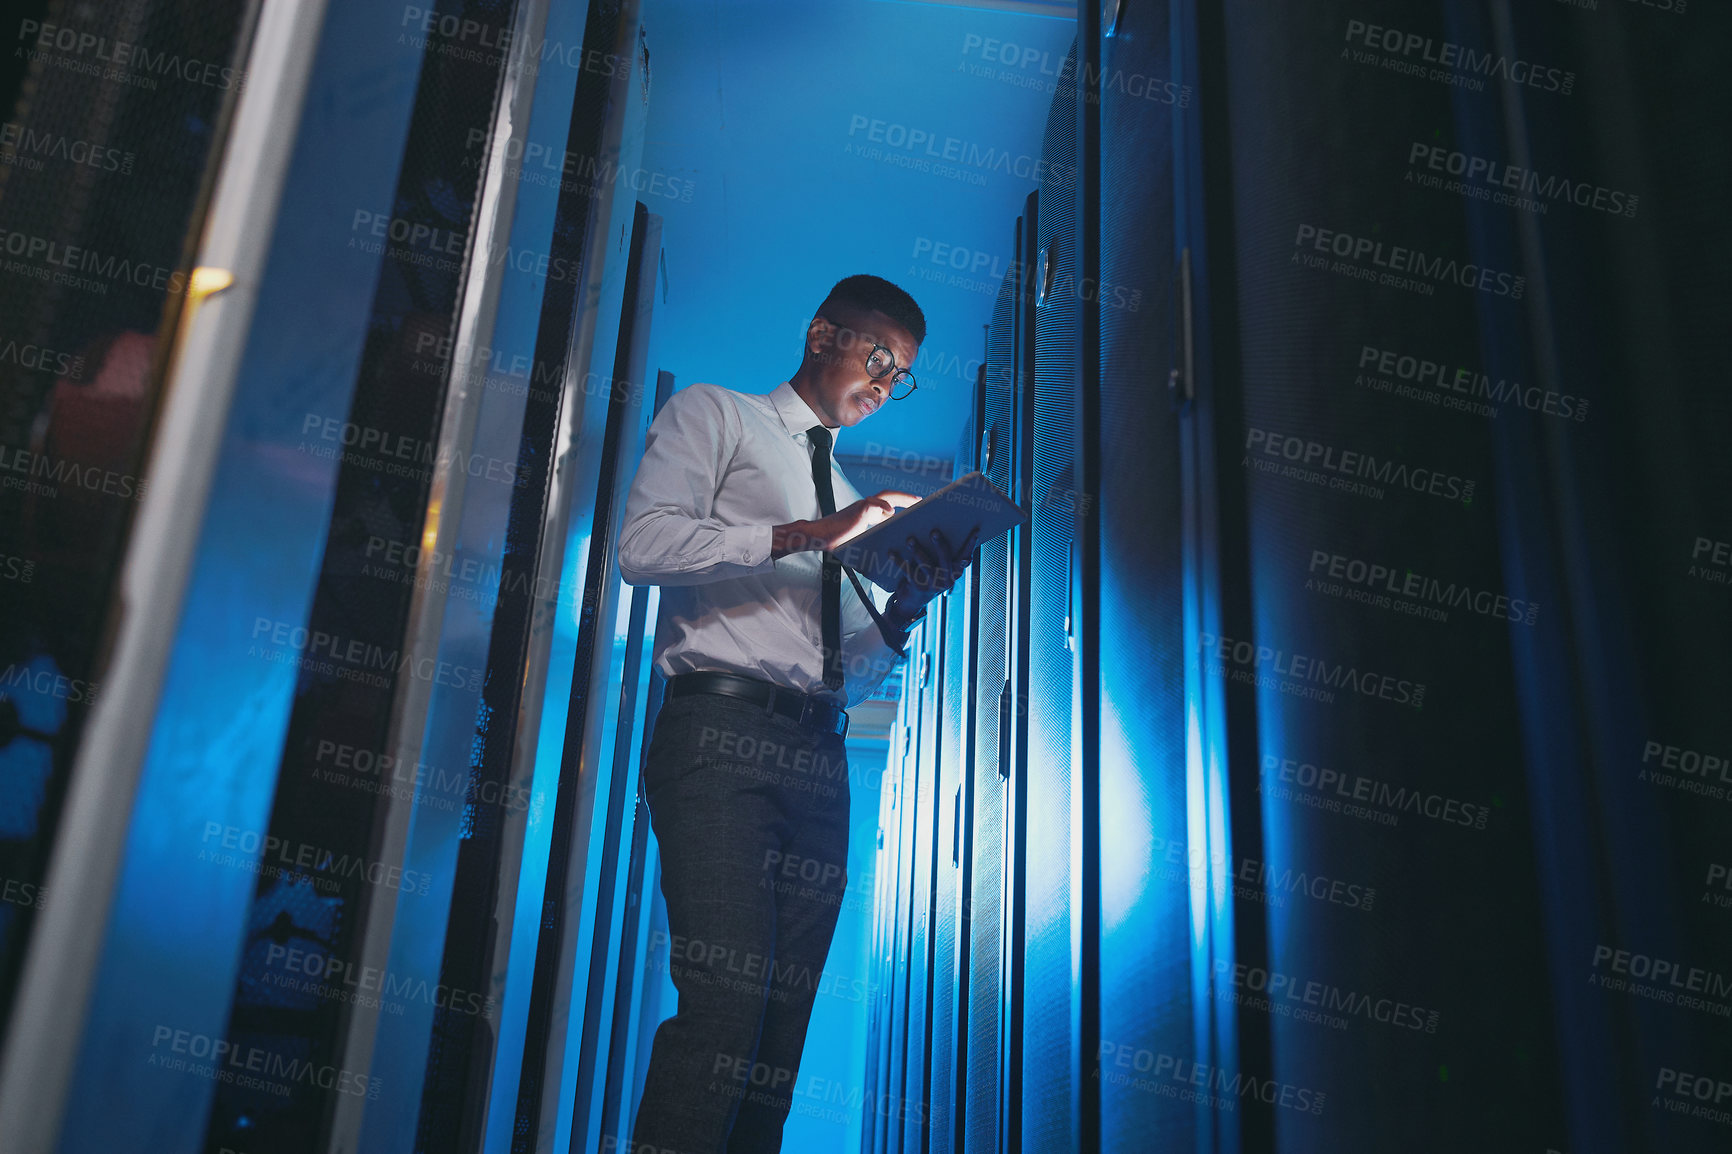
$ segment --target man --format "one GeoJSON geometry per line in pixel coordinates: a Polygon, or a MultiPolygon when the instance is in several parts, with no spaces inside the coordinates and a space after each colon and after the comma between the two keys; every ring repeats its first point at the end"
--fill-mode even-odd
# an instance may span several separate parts
{"type": "Polygon", "coordinates": [[[912,297],[886,280],[861,274],[838,282],[807,329],[802,363],[793,377],[762,396],[697,383],[673,395],[653,422],[626,506],[618,562],[628,583],[663,585],[655,663],[670,680],[643,769],[644,788],[661,854],[678,1012],[657,1030],[630,1151],[739,1154],[778,1151],[815,996],[846,886],[849,804],[844,708],[867,697],[903,653],[909,631],[932,599],[952,587],[972,555],[977,530],[955,549],[936,532],[931,541],[906,540],[905,577],[891,595],[849,579],[829,552],[916,499],[893,489],[862,499],[831,459],[835,429],[854,426],[914,387],[910,367],[926,332],[924,316],[912,297]]]}

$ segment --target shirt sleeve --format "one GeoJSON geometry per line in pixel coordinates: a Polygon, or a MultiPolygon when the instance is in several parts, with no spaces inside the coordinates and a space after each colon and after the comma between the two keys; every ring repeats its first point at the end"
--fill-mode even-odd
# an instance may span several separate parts
{"type": "Polygon", "coordinates": [[[635,585],[692,585],[745,576],[770,569],[772,525],[726,525],[713,516],[714,497],[743,434],[738,412],[718,388],[695,384],[670,396],[646,433],[645,450],[627,498],[619,544],[619,569],[626,582],[635,585]]]}

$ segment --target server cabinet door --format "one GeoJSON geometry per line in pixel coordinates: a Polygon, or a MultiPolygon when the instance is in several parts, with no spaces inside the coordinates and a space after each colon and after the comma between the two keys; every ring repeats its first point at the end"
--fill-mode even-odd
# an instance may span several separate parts
{"type": "Polygon", "coordinates": [[[969,686],[971,589],[964,582],[936,606],[937,713],[936,728],[937,819],[939,824],[933,907],[933,965],[929,1086],[927,1108],[931,1151],[950,1152],[959,1146],[957,1133],[960,1050],[965,1035],[959,1028],[965,1008],[959,1003],[964,987],[966,929],[964,854],[968,840],[966,815],[973,813],[965,796],[966,767],[971,756],[966,711],[969,686]]]}
{"type": "MultiPolygon", "coordinates": [[[[946,1153],[960,1148],[961,1095],[966,1039],[967,910],[969,826],[973,811],[969,788],[973,777],[968,768],[973,758],[973,635],[977,588],[971,568],[953,591],[938,603],[937,770],[941,828],[935,879],[931,1067],[928,1107],[931,1150],[946,1153]]],[[[979,420],[971,408],[953,463],[953,477],[974,470],[979,420]]],[[[976,402],[982,401],[977,381],[976,402]]]]}
{"type": "Polygon", "coordinates": [[[0,1028],[10,1016],[85,722],[108,664],[105,636],[126,543],[148,482],[142,477],[161,413],[171,341],[199,298],[185,288],[234,121],[239,83],[253,49],[257,6],[204,0],[176,6],[158,1],[73,11],[42,3],[16,6],[18,48],[0,73],[0,108],[5,109],[5,170],[0,197],[10,256],[0,282],[0,454],[7,474],[0,493],[0,792],[9,804],[0,832],[0,868],[8,897],[0,913],[0,1028]],[[185,56],[223,64],[210,83],[166,83],[121,61],[109,72],[79,60],[91,45],[130,41],[145,60],[185,56]],[[49,48],[73,27],[84,36],[77,54],[49,48]],[[96,278],[74,278],[55,265],[98,272],[96,278]]]}
{"type": "Polygon", "coordinates": [[[1073,1019],[1078,991],[1073,962],[1072,833],[1075,747],[1072,732],[1078,682],[1074,674],[1078,566],[1076,529],[1081,493],[1080,421],[1081,407],[1081,206],[1074,174],[1079,168],[1074,47],[1050,110],[1042,152],[1050,176],[1041,183],[1035,237],[1035,305],[1029,328],[1033,338],[1031,501],[1033,517],[1028,534],[1028,619],[1018,645],[1025,647],[1028,672],[1025,769],[1026,831],[1018,879],[1026,902],[1023,968],[1012,994],[1022,1002],[1022,1028],[1012,1041],[1021,1051],[1007,1059],[1020,1070],[1021,1142],[1030,1149],[1071,1149],[1078,1143],[1075,1102],[1082,1056],[1073,1051],[1073,1019]]]}
{"type": "MultiPolygon", "coordinates": [[[[1001,537],[980,547],[972,569],[978,626],[974,661],[977,674],[973,703],[976,754],[966,766],[971,807],[968,887],[963,894],[967,937],[964,1124],[964,1149],[996,1154],[1000,1141],[1003,1036],[1006,1025],[1004,903],[1009,720],[1006,714],[1010,683],[1007,625],[1010,607],[1010,537],[1001,537]]],[[[987,360],[981,383],[979,469],[1002,489],[1010,486],[1016,371],[1013,355],[1020,277],[1011,276],[1001,285],[988,335],[987,360]]],[[[1021,221],[1012,241],[1020,249],[1021,221]]]]}
{"type": "Polygon", "coordinates": [[[1187,846],[1187,779],[1178,411],[1168,393],[1168,369],[1175,364],[1173,121],[1196,116],[1195,91],[1173,72],[1168,33],[1169,6],[1161,2],[1122,5],[1113,34],[1103,39],[1102,77],[1140,77],[1142,95],[1132,96],[1120,82],[1101,85],[1101,271],[1095,295],[1099,307],[1101,396],[1099,524],[1101,537],[1100,638],[1101,1001],[1104,1021],[1097,1054],[1082,1054],[1087,1075],[1099,1081],[1102,1150],[1130,1154],[1152,1149],[1191,1150],[1195,1145],[1194,1105],[1155,1093],[1145,1074],[1154,1054],[1195,1062],[1192,921],[1187,846]]]}
{"type": "MultiPolygon", "coordinates": [[[[868,1051],[865,1100],[875,1106],[883,1100],[891,1081],[889,1073],[892,1058],[893,980],[897,936],[895,920],[899,801],[901,786],[898,770],[902,733],[899,708],[897,722],[892,725],[879,796],[880,806],[873,874],[872,959],[868,1029],[868,1051]]],[[[883,1113],[875,1108],[865,1114],[862,1124],[862,1149],[877,1154],[886,1150],[889,1138],[883,1113]]],[[[901,677],[894,671],[888,676],[901,677]]]]}
{"type": "Polygon", "coordinates": [[[931,1029],[932,909],[939,828],[934,750],[935,730],[932,651],[935,638],[931,608],[911,639],[904,674],[904,694],[909,724],[907,770],[910,842],[908,847],[906,980],[903,1025],[904,1064],[897,1098],[889,1106],[890,1117],[900,1126],[899,1150],[918,1151],[925,1148],[926,1102],[931,1029]]]}

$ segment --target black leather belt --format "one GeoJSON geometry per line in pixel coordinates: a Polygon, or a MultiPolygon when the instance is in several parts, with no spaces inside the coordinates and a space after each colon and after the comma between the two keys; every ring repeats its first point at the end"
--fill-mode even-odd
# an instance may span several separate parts
{"type": "Polygon", "coordinates": [[[830,701],[820,697],[782,688],[766,681],[723,672],[701,671],[676,675],[668,681],[665,693],[667,699],[698,693],[718,694],[745,700],[790,719],[805,727],[846,737],[849,721],[847,712],[830,701]]]}

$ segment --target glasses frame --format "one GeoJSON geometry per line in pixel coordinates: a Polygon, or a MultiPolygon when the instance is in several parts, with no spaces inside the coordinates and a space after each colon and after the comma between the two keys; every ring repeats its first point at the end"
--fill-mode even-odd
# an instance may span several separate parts
{"type": "MultiPolygon", "coordinates": [[[[917,379],[910,370],[896,366],[895,353],[885,345],[875,343],[869,351],[862,365],[873,380],[883,380],[890,377],[887,395],[891,401],[906,399],[918,389],[917,379]],[[890,367],[882,372],[874,373],[871,367],[874,355],[881,351],[884,353],[890,367]],[[895,392],[898,376],[906,377],[907,391],[899,396],[895,392]]],[[[840,331],[844,328],[831,318],[821,315],[819,316],[840,331]]]]}

